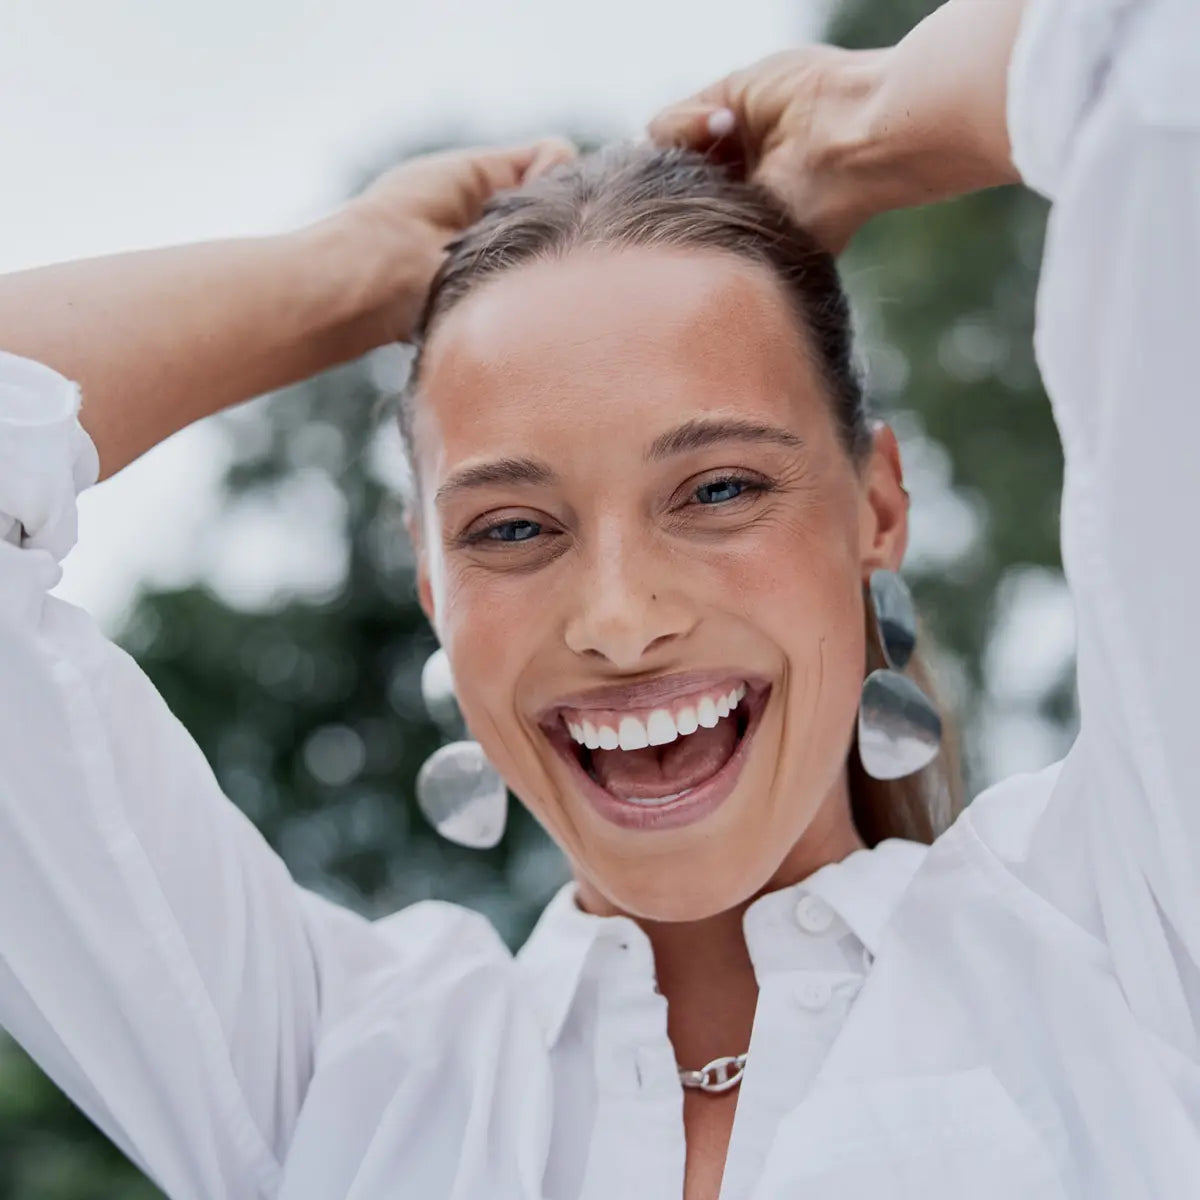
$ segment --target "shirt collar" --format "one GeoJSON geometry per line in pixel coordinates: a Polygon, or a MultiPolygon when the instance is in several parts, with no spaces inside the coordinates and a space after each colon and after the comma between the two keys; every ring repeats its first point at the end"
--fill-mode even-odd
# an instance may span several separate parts
{"type": "MultiPolygon", "coordinates": [[[[548,1046],[555,1046],[573,1005],[592,949],[600,941],[618,943],[626,952],[620,959],[654,986],[654,962],[649,941],[636,922],[626,917],[598,917],[582,911],[576,901],[576,885],[568,882],[552,899],[517,957],[518,967],[527,983],[548,1046]]],[[[791,909],[803,892],[816,895],[836,913],[872,956],[876,954],[886,926],[926,855],[927,845],[892,838],[822,868],[798,884],[765,895],[749,907],[744,920],[753,958],[755,942],[772,923],[762,919],[784,908],[791,909]]]]}
{"type": "Polygon", "coordinates": [[[632,949],[636,962],[651,981],[654,975],[653,956],[647,937],[632,919],[625,917],[600,917],[584,912],[577,903],[575,882],[569,882],[559,890],[543,912],[529,938],[516,956],[518,968],[527,983],[549,1047],[556,1043],[575,999],[586,964],[593,947],[598,941],[618,941],[632,949]]]}
{"type": "Polygon", "coordinates": [[[856,851],[845,859],[822,868],[791,890],[795,892],[806,891],[817,895],[836,912],[872,955],[876,955],[886,927],[929,850],[928,845],[901,839],[888,839],[869,849],[856,851]]]}

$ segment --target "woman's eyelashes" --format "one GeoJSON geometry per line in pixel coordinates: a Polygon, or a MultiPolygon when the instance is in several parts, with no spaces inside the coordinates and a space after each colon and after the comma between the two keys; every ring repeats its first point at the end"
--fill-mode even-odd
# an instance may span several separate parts
{"type": "Polygon", "coordinates": [[[562,533],[557,528],[534,516],[513,516],[500,518],[482,519],[474,523],[454,540],[460,547],[491,549],[500,549],[528,547],[533,542],[546,540],[547,536],[562,533]]]}
{"type": "Polygon", "coordinates": [[[723,471],[710,474],[701,480],[690,484],[681,507],[686,509],[690,504],[705,508],[732,507],[744,507],[746,503],[775,489],[775,483],[763,476],[734,471],[723,471]]]}
{"type": "Polygon", "coordinates": [[[542,532],[542,526],[538,522],[522,519],[503,522],[489,526],[478,535],[482,540],[506,543],[518,543],[528,541],[542,532]]]}
{"type": "MultiPolygon", "coordinates": [[[[666,512],[673,522],[692,520],[702,524],[752,510],[764,496],[779,489],[779,483],[765,476],[741,470],[718,470],[688,481],[675,491],[666,505],[666,512]]],[[[480,516],[453,539],[458,548],[491,552],[520,553],[544,552],[559,544],[567,533],[560,525],[540,513],[480,516]]]]}

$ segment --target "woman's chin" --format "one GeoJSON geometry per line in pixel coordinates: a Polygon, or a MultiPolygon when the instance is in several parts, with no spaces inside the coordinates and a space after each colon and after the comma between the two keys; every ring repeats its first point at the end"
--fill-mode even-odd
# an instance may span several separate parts
{"type": "Polygon", "coordinates": [[[735,887],[724,889],[724,896],[712,889],[689,889],[686,893],[638,895],[631,897],[629,902],[621,910],[639,920],[666,923],[688,923],[706,920],[742,906],[755,894],[755,887],[735,887]]]}
{"type": "Polygon", "coordinates": [[[573,830],[578,840],[570,853],[584,909],[603,914],[618,912],[643,920],[669,922],[700,921],[743,905],[766,889],[780,863],[771,848],[791,844],[790,835],[803,832],[773,828],[763,801],[767,785],[754,763],[718,810],[694,824],[649,833],[619,827],[595,813],[593,804],[573,804],[573,830]]]}
{"type": "Polygon", "coordinates": [[[770,864],[741,863],[729,852],[717,854],[715,862],[707,861],[711,856],[682,852],[677,856],[666,856],[634,864],[627,859],[617,862],[589,863],[577,872],[580,904],[587,910],[602,915],[622,914],[646,921],[678,923],[701,921],[742,906],[763,890],[773,871],[770,864]]]}

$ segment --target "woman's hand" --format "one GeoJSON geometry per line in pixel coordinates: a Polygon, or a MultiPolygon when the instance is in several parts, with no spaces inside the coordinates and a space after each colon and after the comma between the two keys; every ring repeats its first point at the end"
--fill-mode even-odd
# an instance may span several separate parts
{"type": "Polygon", "coordinates": [[[886,210],[926,203],[1019,178],[1011,164],[1005,116],[1007,66],[1025,0],[949,0],[891,50],[851,51],[815,45],[781,53],[733,74],[659,114],[650,125],[650,136],[661,145],[686,145],[743,168],[748,176],[769,187],[826,247],[837,253],[868,218],[886,210]]]}
{"type": "Polygon", "coordinates": [[[111,474],[178,429],[231,405],[296,381],[388,342],[409,337],[446,243],[477,218],[492,193],[527,180],[575,153],[567,142],[550,140],[512,149],[457,151],[415,158],[391,170],[332,217],[294,233],[141,252],[53,266],[0,278],[0,348],[45,362],[82,385],[81,419],[99,451],[102,478],[111,474]]]}
{"type": "Polygon", "coordinates": [[[501,149],[454,150],[413,158],[387,171],[331,220],[356,225],[364,236],[359,244],[383,265],[394,264],[394,271],[378,281],[384,292],[380,303],[386,328],[380,341],[405,341],[411,336],[429,285],[441,261],[445,245],[478,219],[486,202],[499,191],[515,187],[576,156],[575,148],[564,139],[550,138],[524,146],[501,149]]]}
{"type": "Polygon", "coordinates": [[[734,73],[660,113],[649,125],[650,137],[661,146],[683,146],[706,153],[769,188],[786,203],[793,216],[831,250],[838,251],[871,212],[848,185],[844,161],[852,144],[865,137],[864,125],[870,101],[878,89],[883,54],[877,51],[852,52],[818,44],[779,53],[734,73]]]}

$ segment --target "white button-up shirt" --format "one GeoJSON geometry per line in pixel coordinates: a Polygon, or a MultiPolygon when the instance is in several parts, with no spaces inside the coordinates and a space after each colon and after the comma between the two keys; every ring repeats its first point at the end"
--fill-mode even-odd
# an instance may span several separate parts
{"type": "MultiPolygon", "coordinates": [[[[1193,1200],[1200,1192],[1200,755],[1197,740],[1200,448],[1200,9],[1195,0],[1034,0],[1011,69],[1010,129],[1024,177],[1055,200],[1040,298],[1038,352],[1067,454],[1062,550],[1077,609],[1082,734],[1063,764],[989,791],[929,850],[898,841],[859,853],[751,906],[744,928],[761,991],[724,1179],[723,1200],[898,1198],[905,1200],[1193,1200]]],[[[0,1020],[106,1133],[178,1200],[508,1200],[656,1200],[681,1194],[685,1154],[681,1093],[648,942],[631,920],[587,917],[564,892],[515,960],[482,918],[452,906],[424,903],[374,925],[303,891],[218,788],[201,754],[131,660],[104,640],[86,615],[47,595],[74,535],[74,493],[96,477],[95,452],[75,420],[76,389],[43,367],[9,358],[0,362],[0,1020]]]]}

